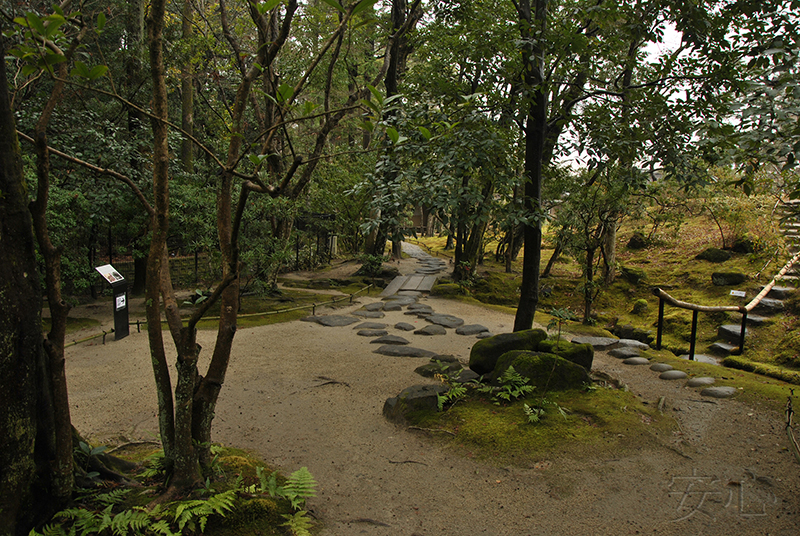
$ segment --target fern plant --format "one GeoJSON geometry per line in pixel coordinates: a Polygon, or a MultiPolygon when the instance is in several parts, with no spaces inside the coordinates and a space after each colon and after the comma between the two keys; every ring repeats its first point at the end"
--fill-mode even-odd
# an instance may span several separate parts
{"type": "Polygon", "coordinates": [[[291,531],[294,536],[311,536],[310,528],[312,528],[312,524],[307,515],[307,511],[301,510],[292,514],[284,514],[283,516],[287,521],[281,525],[286,527],[291,531]]]}
{"type": "Polygon", "coordinates": [[[478,389],[479,392],[492,395],[492,400],[495,405],[500,405],[503,401],[507,402],[511,402],[529,395],[534,391],[535,386],[528,385],[529,379],[521,375],[510,365],[498,379],[499,387],[487,386],[478,389]]]}

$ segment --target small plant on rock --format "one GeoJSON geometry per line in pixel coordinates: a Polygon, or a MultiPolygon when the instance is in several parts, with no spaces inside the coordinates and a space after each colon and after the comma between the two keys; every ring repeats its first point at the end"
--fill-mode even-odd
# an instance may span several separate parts
{"type": "Polygon", "coordinates": [[[498,379],[499,387],[487,386],[479,388],[478,392],[492,395],[492,400],[495,405],[499,405],[504,402],[511,402],[529,395],[534,391],[535,386],[528,385],[529,379],[517,373],[513,366],[509,366],[498,379]]]}
{"type": "Polygon", "coordinates": [[[561,339],[561,332],[563,324],[568,321],[574,321],[577,317],[567,308],[552,308],[549,313],[552,317],[551,321],[548,324],[547,329],[548,331],[557,327],[556,347],[559,346],[561,339]]]}

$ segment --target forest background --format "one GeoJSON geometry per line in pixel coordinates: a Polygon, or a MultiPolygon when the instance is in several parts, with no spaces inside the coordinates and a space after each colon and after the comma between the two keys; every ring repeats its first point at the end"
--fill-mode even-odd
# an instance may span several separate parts
{"type": "Polygon", "coordinates": [[[552,215],[555,249],[581,253],[586,300],[615,277],[616,232],[624,217],[636,210],[670,220],[663,201],[703,189],[730,200],[723,186],[736,183],[743,193],[787,197],[796,189],[795,155],[800,145],[796,2],[567,1],[361,2],[234,1],[66,2],[61,4],[9,1],[2,3],[2,147],[3,191],[2,388],[4,478],[0,507],[13,520],[6,534],[19,533],[69,500],[73,490],[72,439],[63,366],[64,332],[70,295],[98,292],[93,266],[124,255],[134,262],[133,293],[146,293],[151,354],[158,393],[161,436],[171,475],[169,496],[197,483],[211,463],[210,434],[215,404],[226,373],[242,291],[268,292],[283,265],[311,261],[320,238],[335,235],[342,250],[381,257],[389,240],[396,255],[415,206],[453,239],[455,281],[471,277],[491,237],[508,263],[525,247],[515,330],[530,328],[539,299],[542,229],[552,215]],[[210,294],[188,322],[181,321],[168,261],[171,255],[191,255],[210,268],[203,282],[210,294]],[[201,375],[197,369],[196,322],[212,307],[220,307],[219,329],[210,367],[201,375]],[[178,349],[178,377],[173,387],[162,338],[161,317],[178,349]],[[45,292],[53,320],[50,332],[42,336],[38,299],[45,292]],[[676,46],[653,52],[668,30],[681,36],[676,46]]]}

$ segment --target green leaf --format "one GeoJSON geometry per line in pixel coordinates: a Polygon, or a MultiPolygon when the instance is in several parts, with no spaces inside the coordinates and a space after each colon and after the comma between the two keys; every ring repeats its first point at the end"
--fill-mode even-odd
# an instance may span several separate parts
{"type": "Polygon", "coordinates": [[[89,73],[88,77],[91,81],[104,76],[107,71],[108,71],[108,67],[104,65],[98,65],[93,67],[89,73]]]}
{"type": "Polygon", "coordinates": [[[340,12],[344,13],[345,10],[343,8],[336,0],[322,0],[323,2],[332,7],[340,12]]]}
{"type": "Polygon", "coordinates": [[[29,12],[26,15],[26,19],[29,27],[36,31],[38,34],[43,36],[46,35],[46,30],[42,21],[35,13],[29,12]]]}
{"type": "Polygon", "coordinates": [[[102,12],[97,16],[96,30],[98,33],[102,31],[106,23],[106,18],[105,14],[102,12]]]}
{"type": "Polygon", "coordinates": [[[366,100],[361,98],[359,102],[363,105],[366,106],[371,109],[375,112],[379,114],[381,113],[381,109],[376,104],[371,101],[366,100]]]}
{"type": "Polygon", "coordinates": [[[378,89],[371,85],[366,86],[368,89],[372,94],[375,98],[378,104],[382,106],[383,104],[384,99],[382,95],[378,89]]]}
{"type": "Polygon", "coordinates": [[[77,60],[74,66],[70,73],[72,76],[76,76],[85,78],[89,78],[90,74],[90,70],[84,62],[77,60]]]}
{"type": "Polygon", "coordinates": [[[48,23],[46,27],[46,31],[45,36],[51,38],[66,21],[63,16],[57,15],[50,15],[45,19],[48,23]]]}
{"type": "Polygon", "coordinates": [[[353,16],[366,10],[371,7],[375,4],[377,0],[361,0],[353,10],[352,14],[353,16]]]}
{"type": "Polygon", "coordinates": [[[430,130],[422,126],[419,126],[418,129],[424,138],[428,141],[430,140],[432,136],[430,130]]]}
{"type": "Polygon", "coordinates": [[[277,96],[278,101],[282,103],[286,102],[290,100],[293,94],[293,88],[287,84],[283,82],[278,88],[276,98],[277,96]]]}
{"type": "Polygon", "coordinates": [[[400,137],[398,132],[397,131],[397,130],[392,127],[388,127],[386,130],[387,135],[391,139],[394,144],[398,143],[400,137]]]}
{"type": "Polygon", "coordinates": [[[256,4],[256,7],[259,14],[263,15],[273,9],[283,1],[281,0],[268,0],[268,1],[256,4]]]}

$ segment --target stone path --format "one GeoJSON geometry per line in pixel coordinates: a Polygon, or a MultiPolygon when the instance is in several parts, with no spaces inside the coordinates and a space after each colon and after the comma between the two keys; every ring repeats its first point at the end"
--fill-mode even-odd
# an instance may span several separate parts
{"type": "Polygon", "coordinates": [[[685,387],[696,388],[703,388],[700,393],[703,396],[717,398],[731,398],[739,391],[734,387],[714,387],[715,377],[698,377],[689,379],[685,372],[673,369],[671,365],[664,363],[653,362],[648,358],[641,355],[642,350],[647,350],[649,346],[639,341],[628,339],[617,339],[606,337],[574,337],[571,342],[582,344],[591,344],[595,350],[606,350],[611,356],[622,360],[623,364],[631,366],[642,366],[649,365],[650,370],[658,374],[658,378],[665,381],[688,380],[685,387]]]}
{"type": "Polygon", "coordinates": [[[393,296],[402,291],[429,292],[437,280],[439,275],[446,270],[448,265],[446,261],[433,257],[415,245],[402,242],[402,251],[418,261],[418,266],[412,274],[398,276],[387,286],[381,294],[382,297],[393,296]]]}

